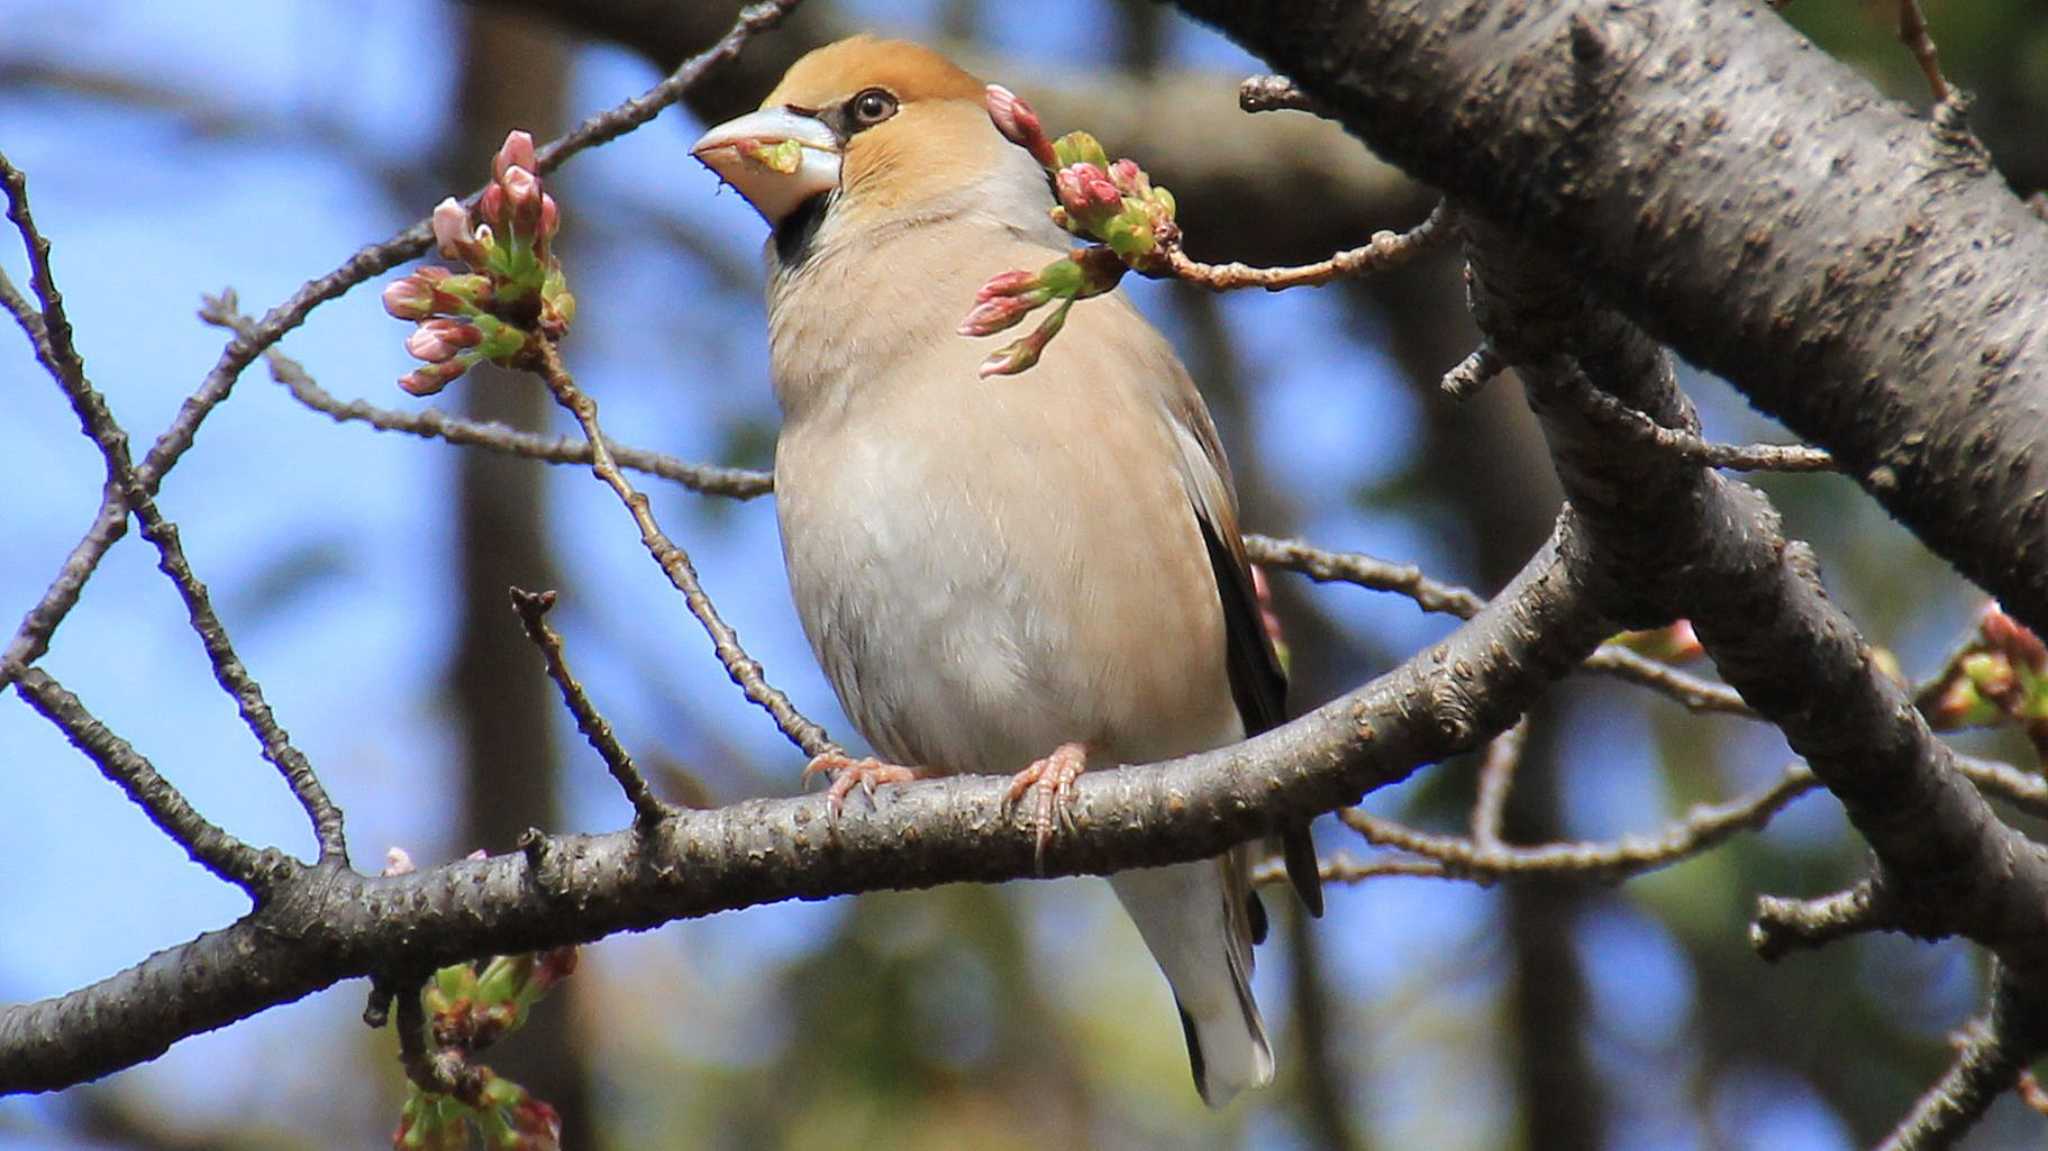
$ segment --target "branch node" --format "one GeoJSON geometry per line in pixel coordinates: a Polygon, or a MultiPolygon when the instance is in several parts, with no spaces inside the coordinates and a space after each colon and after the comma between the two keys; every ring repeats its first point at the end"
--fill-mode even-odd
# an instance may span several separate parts
{"type": "Polygon", "coordinates": [[[1284,110],[1301,111],[1329,119],[1327,111],[1312,97],[1305,93],[1287,77],[1275,74],[1248,76],[1239,86],[1239,104],[1242,111],[1250,113],[1284,110]]]}
{"type": "Polygon", "coordinates": [[[1439,387],[1449,398],[1462,401],[1472,398],[1507,367],[1504,361],[1487,343],[1483,343],[1463,360],[1444,374],[1439,387]]]}
{"type": "Polygon", "coordinates": [[[1818,899],[1803,900],[1764,895],[1758,898],[1756,915],[1750,927],[1749,940],[1756,953],[1767,962],[1774,962],[1797,949],[1815,949],[1852,935],[1891,929],[1897,924],[1891,902],[1876,879],[1870,877],[1847,889],[1818,899]]]}

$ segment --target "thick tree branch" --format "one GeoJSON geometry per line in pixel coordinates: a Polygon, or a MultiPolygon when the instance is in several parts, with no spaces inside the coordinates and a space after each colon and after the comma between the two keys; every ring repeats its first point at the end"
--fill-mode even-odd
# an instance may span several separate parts
{"type": "Polygon", "coordinates": [[[1617,441],[1568,391],[1586,382],[1666,427],[1694,427],[1691,406],[1677,388],[1669,358],[1639,330],[1554,273],[1542,256],[1490,225],[1468,228],[1474,312],[1489,340],[1517,370],[1540,417],[1569,500],[1582,517],[1607,579],[1595,587],[1607,610],[1628,623],[1688,617],[1724,676],[1762,716],[1777,724],[1873,848],[1884,880],[1847,924],[1887,926],[1925,936],[1961,934],[1993,950],[2011,980],[2031,994],[2048,984],[2048,852],[2002,822],[1930,729],[1906,690],[1881,670],[1852,623],[1824,594],[1811,552],[1781,536],[1776,513],[1759,492],[1674,458],[1649,441],[1617,441]]]}
{"type": "Polygon", "coordinates": [[[1952,125],[1918,120],[1758,6],[1702,0],[1648,0],[1623,7],[1561,2],[1503,5],[1477,0],[1179,0],[1279,68],[1380,154],[1454,195],[1461,207],[1530,237],[1658,339],[1735,384],[1802,437],[1822,446],[1884,506],[2035,630],[2048,631],[2048,565],[2040,562],[2048,515],[2048,456],[2039,443],[2048,414],[2048,285],[2048,233],[1995,174],[1979,148],[1952,125]]]}
{"type": "MultiPolygon", "coordinates": [[[[1036,827],[1004,802],[1004,778],[964,776],[891,788],[876,807],[827,821],[823,796],[749,801],[713,811],[675,812],[650,837],[631,832],[540,839],[532,851],[394,877],[366,877],[344,869],[301,868],[270,903],[238,924],[155,955],[138,966],[59,998],[0,1009],[0,1092],[57,1089],[155,1057],[180,1038],[232,1022],[345,979],[383,970],[419,970],[482,954],[535,950],[764,902],[959,881],[996,881],[1033,876],[1036,827]]],[[[1513,584],[1459,631],[1371,683],[1253,741],[1161,765],[1088,772],[1076,786],[1076,829],[1056,837],[1045,859],[1046,874],[1096,873],[1207,856],[1293,820],[1344,805],[1429,763],[1476,746],[1508,727],[1543,688],[1575,665],[1613,626],[1589,605],[1577,527],[1569,517],[1513,584]]]]}

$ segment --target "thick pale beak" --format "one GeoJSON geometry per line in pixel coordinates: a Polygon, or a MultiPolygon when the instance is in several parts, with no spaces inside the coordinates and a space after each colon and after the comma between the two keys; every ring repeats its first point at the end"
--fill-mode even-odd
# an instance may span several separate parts
{"type": "Polygon", "coordinates": [[[764,109],[711,128],[695,144],[691,153],[742,194],[773,227],[807,200],[838,187],[840,171],[839,142],[834,132],[820,120],[783,109],[764,109]]]}

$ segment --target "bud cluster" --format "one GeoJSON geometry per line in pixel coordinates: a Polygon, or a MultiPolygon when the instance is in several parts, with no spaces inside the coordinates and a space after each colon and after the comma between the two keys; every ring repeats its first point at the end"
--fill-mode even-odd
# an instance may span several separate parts
{"type": "Polygon", "coordinates": [[[453,198],[444,199],[431,214],[432,233],[441,256],[466,265],[467,272],[427,266],[389,285],[382,296],[389,314],[420,325],[406,343],[407,351],[426,364],[398,381],[407,392],[422,396],[436,393],[482,359],[507,364],[525,350],[531,334],[559,339],[574,318],[575,303],[551,244],[560,226],[556,201],[543,189],[531,135],[514,130],[494,158],[494,179],[479,198],[475,214],[453,198]]]}
{"type": "Polygon", "coordinates": [[[398,1151],[459,1151],[468,1147],[471,1127],[481,1133],[488,1147],[510,1151],[559,1151],[560,1119],[552,1107],[520,1086],[471,1061],[471,1055],[522,1026],[535,1002],[576,968],[577,952],[572,946],[539,954],[494,957],[481,971],[469,963],[439,969],[421,994],[431,1052],[426,1057],[438,1079],[454,1086],[448,1093],[423,1089],[416,1076],[393,1141],[398,1151]]]}
{"type": "Polygon", "coordinates": [[[2007,722],[2017,722],[2037,748],[2048,754],[2048,647],[2032,632],[1993,602],[1979,616],[1976,636],[1955,653],[1921,699],[1931,725],[1939,729],[1986,726],[2007,722]]]}
{"type": "Polygon", "coordinates": [[[984,284],[959,330],[963,336],[987,336],[1010,328],[1039,307],[1058,301],[1059,307],[1032,332],[991,355],[980,367],[982,377],[1018,373],[1031,367],[1063,325],[1072,302],[1113,290],[1127,269],[1157,270],[1163,245],[1178,239],[1174,197],[1156,186],[1132,159],[1110,160],[1100,143],[1090,133],[1075,131],[1055,141],[1048,138],[1029,103],[999,85],[989,85],[985,102],[992,121],[1005,138],[1026,149],[1048,173],[1058,202],[1050,216],[1063,230],[1092,243],[1033,273],[1019,270],[1003,273],[984,284]]]}

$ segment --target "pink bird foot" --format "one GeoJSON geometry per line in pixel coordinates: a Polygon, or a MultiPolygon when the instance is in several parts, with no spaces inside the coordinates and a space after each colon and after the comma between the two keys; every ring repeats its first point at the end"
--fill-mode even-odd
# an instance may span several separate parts
{"type": "Polygon", "coordinates": [[[802,779],[805,786],[816,774],[829,773],[832,782],[826,792],[830,818],[839,819],[845,797],[857,787],[864,792],[872,805],[877,786],[912,782],[919,778],[917,770],[910,767],[886,763],[872,757],[855,759],[839,751],[830,751],[814,757],[802,772],[802,779]]]}
{"type": "Polygon", "coordinates": [[[1006,807],[1014,805],[1035,787],[1038,791],[1034,820],[1036,827],[1035,864],[1042,873],[1044,854],[1054,832],[1055,820],[1073,829],[1074,825],[1071,806],[1076,780],[1086,771],[1087,748],[1081,742],[1063,743],[1051,753],[1014,775],[1005,798],[1006,807]]]}

